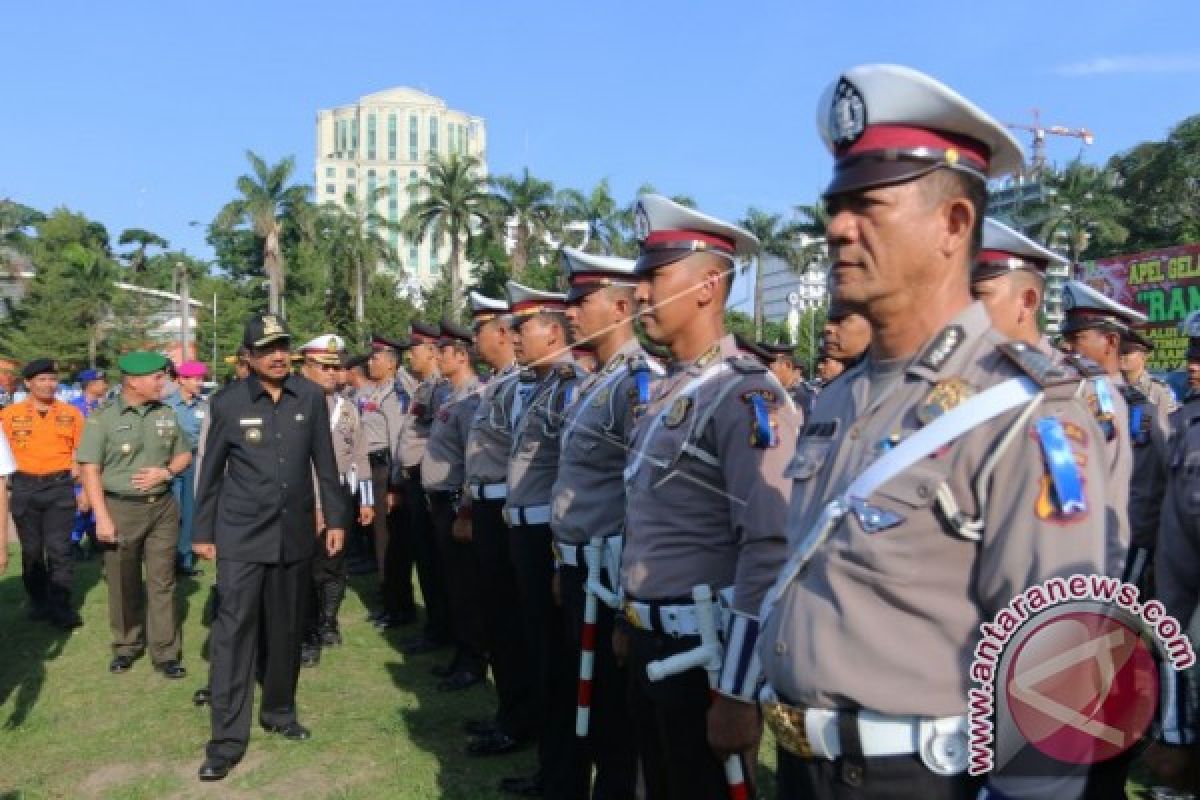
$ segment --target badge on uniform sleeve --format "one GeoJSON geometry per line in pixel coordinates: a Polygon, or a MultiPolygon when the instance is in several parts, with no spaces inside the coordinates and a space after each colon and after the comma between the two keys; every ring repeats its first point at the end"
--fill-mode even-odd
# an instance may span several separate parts
{"type": "Polygon", "coordinates": [[[1071,422],[1065,422],[1052,415],[1037,420],[1034,431],[1042,450],[1046,473],[1041,480],[1041,490],[1035,505],[1035,512],[1040,519],[1061,524],[1078,521],[1086,515],[1087,507],[1081,467],[1087,464],[1084,452],[1087,441],[1086,433],[1078,426],[1071,422]]]}
{"type": "Polygon", "coordinates": [[[692,397],[685,395],[681,395],[674,400],[663,419],[663,423],[666,428],[671,429],[678,427],[686,418],[692,406],[692,397]]]}
{"type": "Polygon", "coordinates": [[[922,423],[927,425],[943,414],[959,405],[976,393],[976,388],[964,380],[956,377],[945,380],[936,384],[916,411],[917,417],[922,423]]]}
{"type": "Polygon", "coordinates": [[[751,415],[751,422],[750,445],[756,449],[766,449],[777,446],[778,440],[771,415],[772,406],[778,401],[774,392],[768,389],[758,389],[743,393],[740,398],[748,405],[751,415]]]}

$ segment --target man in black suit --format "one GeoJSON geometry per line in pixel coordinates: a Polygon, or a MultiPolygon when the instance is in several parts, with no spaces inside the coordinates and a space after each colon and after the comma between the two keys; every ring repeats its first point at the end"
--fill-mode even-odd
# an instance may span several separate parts
{"type": "Polygon", "coordinates": [[[303,624],[302,616],[317,538],[313,473],[316,477],[327,527],[326,544],[331,556],[340,551],[349,512],[337,472],[326,403],[320,387],[290,372],[290,334],[279,316],[267,314],[250,318],[245,327],[244,344],[249,350],[250,376],[227,386],[213,398],[203,456],[197,478],[193,549],[201,558],[216,559],[219,607],[211,628],[211,736],[199,774],[200,780],[221,780],[242,757],[248,742],[256,672],[263,686],[259,720],[265,730],[299,741],[311,735],[297,720],[295,702],[303,624]]]}

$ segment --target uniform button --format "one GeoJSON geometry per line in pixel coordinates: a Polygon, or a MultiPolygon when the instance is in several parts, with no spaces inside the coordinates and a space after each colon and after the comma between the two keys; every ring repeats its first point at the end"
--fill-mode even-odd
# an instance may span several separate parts
{"type": "Polygon", "coordinates": [[[781,640],[778,640],[775,645],[774,650],[776,654],[782,656],[787,652],[787,646],[785,642],[781,640]]]}
{"type": "Polygon", "coordinates": [[[286,490],[288,487],[286,483],[280,485],[283,490],[286,490]]]}
{"type": "Polygon", "coordinates": [[[927,484],[919,484],[916,491],[918,496],[923,499],[928,498],[930,494],[930,490],[927,484]]]}

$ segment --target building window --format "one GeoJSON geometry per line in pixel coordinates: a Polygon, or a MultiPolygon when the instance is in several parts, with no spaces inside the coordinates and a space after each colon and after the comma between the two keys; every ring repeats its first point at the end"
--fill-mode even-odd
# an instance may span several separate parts
{"type": "Polygon", "coordinates": [[[429,119],[429,151],[435,157],[438,153],[438,149],[439,121],[436,115],[431,115],[429,119]]]}
{"type": "Polygon", "coordinates": [[[356,176],[356,169],[352,167],[346,169],[346,176],[348,180],[353,180],[356,176]]]}
{"type": "Polygon", "coordinates": [[[349,150],[352,157],[355,155],[358,147],[358,121],[356,117],[347,121],[347,126],[350,135],[349,140],[349,150]]]}
{"type": "MultiPolygon", "coordinates": [[[[327,178],[336,178],[336,167],[326,167],[325,173],[327,178]]],[[[182,313],[180,316],[182,317],[182,313]]]]}
{"type": "Polygon", "coordinates": [[[397,221],[398,211],[398,182],[397,171],[393,169],[389,171],[388,188],[388,198],[389,220],[394,223],[397,221]]]}
{"type": "Polygon", "coordinates": [[[376,118],[375,114],[369,114],[367,122],[367,160],[376,160],[376,118]]]}
{"type": "MultiPolygon", "coordinates": [[[[326,193],[331,195],[336,194],[335,184],[331,183],[326,183],[325,188],[326,193]]],[[[180,316],[182,317],[182,313],[180,316]]]]}
{"type": "Polygon", "coordinates": [[[414,114],[409,116],[409,160],[415,163],[418,159],[418,117],[414,114]]]}
{"type": "Polygon", "coordinates": [[[409,203],[410,205],[416,202],[417,198],[419,183],[418,174],[416,170],[411,170],[409,176],[407,190],[409,194],[409,203]]]}
{"type": "Polygon", "coordinates": [[[410,245],[408,257],[408,266],[409,270],[412,274],[416,274],[419,268],[419,252],[418,247],[414,244],[410,245]]]}
{"type": "Polygon", "coordinates": [[[388,153],[387,157],[389,161],[393,161],[397,160],[397,126],[395,114],[389,114],[388,119],[388,153]]]}
{"type": "Polygon", "coordinates": [[[457,153],[457,126],[452,123],[447,124],[448,153],[457,153]]]}

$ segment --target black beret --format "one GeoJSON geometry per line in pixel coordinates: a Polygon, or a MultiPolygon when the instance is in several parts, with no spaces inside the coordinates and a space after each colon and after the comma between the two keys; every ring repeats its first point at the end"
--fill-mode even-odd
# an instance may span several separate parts
{"type": "Polygon", "coordinates": [[[26,364],[22,371],[22,377],[27,380],[41,374],[50,373],[58,374],[58,368],[54,360],[46,358],[40,358],[32,360],[26,364]]]}

